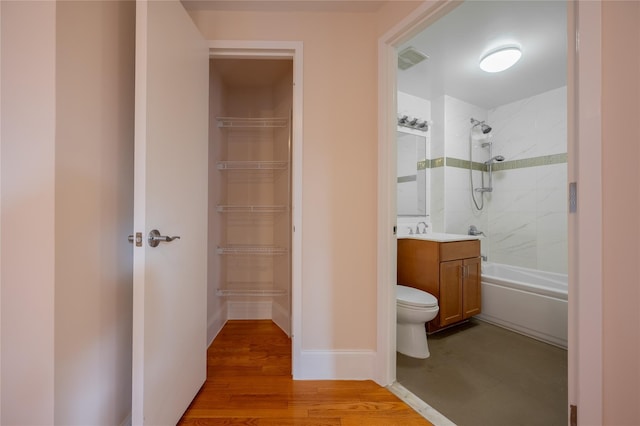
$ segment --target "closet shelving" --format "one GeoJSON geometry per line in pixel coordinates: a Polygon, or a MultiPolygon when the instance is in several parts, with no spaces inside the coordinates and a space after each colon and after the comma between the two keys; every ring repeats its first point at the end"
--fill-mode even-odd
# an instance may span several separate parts
{"type": "Polygon", "coordinates": [[[283,128],[288,126],[288,119],[283,117],[271,118],[258,118],[236,117],[218,117],[217,119],[218,127],[223,128],[270,128],[279,127],[283,128]]]}
{"type": "Polygon", "coordinates": [[[245,289],[217,289],[217,294],[220,296],[225,296],[229,297],[236,296],[261,297],[270,297],[275,296],[286,295],[287,292],[284,290],[272,290],[274,289],[267,290],[245,289]]]}
{"type": "Polygon", "coordinates": [[[286,248],[274,246],[261,246],[245,245],[243,246],[219,246],[217,250],[218,254],[225,255],[245,255],[268,256],[274,256],[286,254],[288,250],[286,248]]]}
{"type": "Polygon", "coordinates": [[[217,164],[217,168],[220,170],[286,170],[288,167],[288,162],[284,161],[219,161],[217,164]]]}
{"type": "Polygon", "coordinates": [[[221,142],[227,147],[221,151],[230,157],[217,160],[217,168],[230,200],[225,200],[217,205],[217,211],[228,225],[225,238],[217,248],[223,267],[220,285],[216,292],[219,297],[270,298],[288,295],[289,284],[284,284],[288,278],[288,268],[287,256],[289,240],[283,233],[283,228],[277,228],[275,223],[286,223],[289,212],[289,199],[276,194],[289,193],[289,119],[280,117],[262,118],[228,117],[217,117],[217,125],[221,130],[221,142]],[[239,173],[241,177],[245,173],[252,178],[232,178],[239,173]],[[252,266],[261,272],[251,273],[252,266]],[[276,187],[285,184],[286,188],[276,187]],[[233,203],[239,200],[243,203],[233,203]]]}
{"type": "Polygon", "coordinates": [[[217,211],[221,213],[281,213],[286,211],[286,205],[217,205],[217,211]]]}

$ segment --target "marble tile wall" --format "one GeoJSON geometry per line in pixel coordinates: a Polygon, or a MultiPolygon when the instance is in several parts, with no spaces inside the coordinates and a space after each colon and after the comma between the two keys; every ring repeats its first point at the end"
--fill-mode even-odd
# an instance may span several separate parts
{"type": "Polygon", "coordinates": [[[568,260],[567,229],[567,170],[566,155],[567,149],[566,86],[488,111],[488,119],[493,128],[494,155],[503,155],[507,160],[494,171],[494,191],[488,204],[488,221],[486,249],[490,261],[554,272],[566,273],[568,260]],[[510,170],[509,162],[520,165],[510,170]]]}
{"type": "MultiPolygon", "coordinates": [[[[471,117],[482,121],[487,119],[487,111],[479,107],[452,97],[445,95],[441,104],[444,111],[444,137],[443,141],[446,160],[444,170],[444,184],[442,188],[444,195],[444,221],[441,230],[434,226],[434,231],[458,234],[467,234],[470,224],[476,225],[480,229],[486,229],[488,222],[488,216],[486,210],[479,211],[473,207],[470,188],[470,174],[468,170],[471,117]],[[455,160],[465,160],[467,167],[459,167],[461,162],[455,160]]],[[[474,162],[485,162],[488,158],[486,149],[479,148],[482,141],[481,132],[477,132],[472,135],[472,154],[474,162]]],[[[474,185],[479,187],[481,179],[480,171],[473,171],[474,185]]]]}

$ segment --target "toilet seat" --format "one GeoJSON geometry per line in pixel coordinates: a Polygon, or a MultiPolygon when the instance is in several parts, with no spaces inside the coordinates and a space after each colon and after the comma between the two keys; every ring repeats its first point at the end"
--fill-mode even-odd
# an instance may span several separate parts
{"type": "Polygon", "coordinates": [[[423,308],[428,308],[437,307],[438,302],[436,297],[427,292],[411,287],[401,285],[397,285],[397,294],[396,298],[399,305],[403,305],[408,307],[423,308]]]}

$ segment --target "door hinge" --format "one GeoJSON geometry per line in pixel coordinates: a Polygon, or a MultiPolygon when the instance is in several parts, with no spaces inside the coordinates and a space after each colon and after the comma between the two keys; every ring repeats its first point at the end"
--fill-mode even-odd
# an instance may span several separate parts
{"type": "Polygon", "coordinates": [[[569,185],[569,212],[572,213],[576,213],[577,209],[577,183],[575,182],[570,182],[569,185]]]}
{"type": "Polygon", "coordinates": [[[570,405],[570,426],[576,426],[578,425],[577,420],[577,406],[575,405],[570,405]]]}

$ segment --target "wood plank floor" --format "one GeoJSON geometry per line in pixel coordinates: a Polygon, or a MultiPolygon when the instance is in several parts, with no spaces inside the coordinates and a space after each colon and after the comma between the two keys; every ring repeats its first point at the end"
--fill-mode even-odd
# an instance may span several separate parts
{"type": "Polygon", "coordinates": [[[228,321],[208,350],[207,380],[178,425],[335,425],[406,426],[431,424],[386,389],[371,381],[294,381],[291,377],[291,341],[272,321],[228,321]]]}

